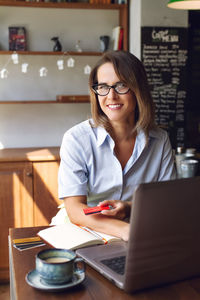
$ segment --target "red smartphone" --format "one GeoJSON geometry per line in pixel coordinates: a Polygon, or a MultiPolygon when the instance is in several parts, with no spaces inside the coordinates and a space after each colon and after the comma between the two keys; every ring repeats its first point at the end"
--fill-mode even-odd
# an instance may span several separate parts
{"type": "Polygon", "coordinates": [[[91,207],[83,209],[83,210],[85,214],[85,215],[89,215],[99,213],[103,210],[109,210],[112,208],[108,205],[104,206],[101,206],[91,207]]]}

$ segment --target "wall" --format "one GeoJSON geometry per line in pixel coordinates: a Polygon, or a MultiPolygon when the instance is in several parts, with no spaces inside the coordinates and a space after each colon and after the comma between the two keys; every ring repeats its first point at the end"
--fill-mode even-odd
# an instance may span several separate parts
{"type": "Polygon", "coordinates": [[[31,147],[59,146],[61,143],[62,137],[65,131],[77,123],[84,120],[90,116],[90,105],[86,103],[82,104],[8,104],[0,104],[0,148],[31,147]]]}
{"type": "Polygon", "coordinates": [[[131,0],[130,3],[130,51],[135,54],[139,59],[141,55],[141,38],[140,34],[141,34],[140,30],[141,26],[167,26],[188,27],[188,11],[178,10],[171,9],[167,7],[168,0],[131,0]]]}
{"type": "MultiPolygon", "coordinates": [[[[112,28],[118,24],[118,17],[115,11],[95,11],[92,15],[90,10],[86,16],[84,11],[77,12],[62,10],[57,19],[54,15],[53,10],[49,9],[47,13],[41,9],[30,9],[27,12],[20,8],[13,8],[10,16],[10,8],[1,8],[0,13],[0,46],[2,50],[6,48],[8,39],[7,30],[8,26],[24,25],[28,29],[29,35],[29,44],[33,50],[49,50],[53,45],[49,38],[55,35],[59,35],[65,50],[74,50],[77,39],[81,39],[81,45],[84,50],[99,50],[99,36],[103,34],[111,35],[112,28]],[[95,31],[93,26],[88,27],[88,22],[95,25],[95,31]],[[65,24],[63,31],[63,24],[65,24]]],[[[59,146],[64,132],[73,125],[87,118],[90,114],[90,104],[85,104],[0,104],[0,148],[28,147],[59,146]]],[[[83,67],[88,63],[92,66],[98,58],[96,57],[91,58],[87,57],[81,58],[74,57],[76,61],[76,67],[72,69],[65,68],[65,70],[58,72],[56,68],[57,57],[50,56],[42,57],[31,56],[25,57],[20,56],[21,61],[28,60],[30,67],[27,77],[21,74],[19,70],[19,66],[9,64],[9,79],[4,80],[0,79],[0,100],[51,100],[55,99],[56,94],[68,93],[75,94],[83,94],[87,93],[87,84],[88,76],[83,73],[83,67]],[[48,78],[43,78],[38,77],[38,68],[44,65],[48,68],[48,78]]],[[[130,0],[130,51],[140,58],[140,26],[180,26],[187,27],[187,12],[174,10],[166,8],[167,0],[130,0]]],[[[7,56],[0,56],[0,68],[4,65],[7,60],[7,56]]]]}

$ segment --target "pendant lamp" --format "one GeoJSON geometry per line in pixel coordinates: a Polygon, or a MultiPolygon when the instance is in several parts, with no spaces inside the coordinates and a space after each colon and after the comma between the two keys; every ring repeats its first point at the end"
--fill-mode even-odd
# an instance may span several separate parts
{"type": "Polygon", "coordinates": [[[176,9],[195,10],[200,10],[200,0],[170,0],[167,5],[170,8],[176,9]]]}

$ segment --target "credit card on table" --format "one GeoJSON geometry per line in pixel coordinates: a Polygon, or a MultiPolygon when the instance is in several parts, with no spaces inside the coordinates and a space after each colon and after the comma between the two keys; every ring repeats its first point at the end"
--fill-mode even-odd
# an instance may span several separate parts
{"type": "Polygon", "coordinates": [[[40,237],[27,237],[29,238],[25,238],[15,239],[13,241],[13,246],[17,249],[21,251],[24,250],[33,248],[41,246],[44,246],[45,244],[40,237]]]}
{"type": "Polygon", "coordinates": [[[45,246],[46,244],[42,242],[34,242],[36,243],[21,244],[13,244],[13,246],[17,249],[21,251],[30,249],[38,247],[45,246]]]}
{"type": "Polygon", "coordinates": [[[85,214],[85,215],[89,215],[99,213],[103,210],[110,210],[111,208],[111,206],[107,205],[105,206],[101,206],[91,207],[83,209],[83,210],[85,214]]]}

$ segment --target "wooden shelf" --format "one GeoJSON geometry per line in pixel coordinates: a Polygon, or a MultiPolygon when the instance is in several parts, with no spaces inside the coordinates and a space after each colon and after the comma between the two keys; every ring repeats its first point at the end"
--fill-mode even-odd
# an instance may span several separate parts
{"type": "Polygon", "coordinates": [[[72,103],[89,103],[90,101],[89,95],[57,95],[56,100],[18,100],[12,101],[14,100],[1,101],[0,99],[0,104],[53,104],[72,103]]]}
{"type": "Polygon", "coordinates": [[[67,57],[68,56],[101,56],[102,54],[102,52],[82,51],[84,52],[68,51],[61,52],[49,51],[6,51],[8,50],[2,51],[0,49],[0,55],[10,55],[14,53],[18,53],[20,55],[62,55],[67,57]]]}
{"type": "Polygon", "coordinates": [[[0,163],[5,162],[16,162],[33,161],[37,162],[38,161],[49,161],[58,160],[60,159],[59,154],[59,147],[39,147],[35,148],[31,147],[33,148],[10,148],[0,149],[0,163]]]}
{"type": "Polygon", "coordinates": [[[109,9],[113,10],[114,9],[118,9],[116,10],[122,9],[127,5],[125,4],[94,4],[78,2],[57,3],[50,2],[46,3],[42,2],[32,2],[18,1],[0,0],[0,6],[10,6],[29,7],[48,8],[57,8],[76,9],[105,9],[103,10],[109,9]]]}
{"type": "Polygon", "coordinates": [[[56,97],[56,101],[60,103],[72,103],[76,102],[77,104],[77,102],[82,103],[89,102],[90,100],[90,99],[89,95],[57,95],[56,97]]]}
{"type": "Polygon", "coordinates": [[[0,105],[3,104],[49,104],[62,103],[55,100],[3,100],[1,101],[0,99],[0,105]]]}
{"type": "MultiPolygon", "coordinates": [[[[127,0],[127,4],[94,4],[83,2],[71,2],[61,3],[47,2],[49,3],[43,2],[29,2],[17,0],[0,0],[0,6],[21,7],[32,8],[30,7],[43,8],[52,8],[57,9],[55,8],[66,9],[82,9],[105,10],[118,10],[119,14],[119,25],[123,27],[124,28],[124,32],[123,49],[126,51],[130,50],[129,49],[129,12],[128,14],[129,8],[129,1],[127,0]]],[[[44,51],[44,52],[40,51],[32,52],[27,51],[29,52],[24,52],[24,54],[39,55],[54,55],[58,54],[59,55],[61,53],[56,53],[52,52],[52,53],[44,51]]],[[[80,53],[76,52],[72,52],[71,56],[72,55],[83,55],[87,56],[94,55],[100,55],[103,53],[93,52],[86,52],[80,53]]],[[[9,53],[5,51],[1,51],[0,53],[3,54],[9,54],[9,53]]]]}
{"type": "MultiPolygon", "coordinates": [[[[77,9],[82,10],[82,9],[105,10],[117,10],[119,17],[119,25],[124,28],[123,49],[127,52],[129,49],[129,1],[127,0],[127,4],[95,4],[79,2],[53,3],[55,2],[29,2],[17,0],[0,0],[0,6],[9,7],[24,7],[28,9],[34,7],[40,9],[50,8],[54,9],[58,8],[63,9],[77,9]]],[[[0,101],[0,104],[43,104],[78,103],[90,103],[89,95],[60,95],[63,97],[59,98],[57,96],[56,100],[8,100],[4,100],[0,101]]],[[[100,56],[104,53],[96,51],[82,51],[84,52],[68,51],[57,52],[51,51],[16,51],[0,50],[0,55],[11,55],[16,52],[20,55],[29,55],[54,56],[66,56],[66,58],[69,56],[100,56]]],[[[93,10],[91,13],[94,14],[93,10]]]]}

